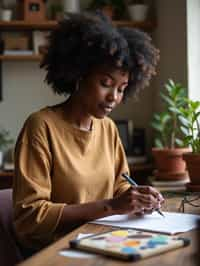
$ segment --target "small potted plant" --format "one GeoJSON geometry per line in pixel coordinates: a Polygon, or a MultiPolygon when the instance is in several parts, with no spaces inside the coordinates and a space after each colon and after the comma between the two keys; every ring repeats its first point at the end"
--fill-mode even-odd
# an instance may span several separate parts
{"type": "Polygon", "coordinates": [[[185,152],[189,151],[189,149],[185,147],[185,142],[181,139],[185,136],[185,132],[181,131],[180,126],[180,122],[179,118],[180,112],[180,108],[184,108],[186,104],[186,89],[179,84],[174,82],[173,80],[168,80],[165,86],[166,93],[161,93],[161,97],[165,104],[165,110],[160,113],[155,113],[152,120],[151,125],[155,131],[155,146],[152,150],[152,154],[154,158],[156,167],[155,174],[156,179],[171,180],[187,179],[188,177],[186,170],[186,166],[185,162],[182,157],[185,152]]]}
{"type": "Polygon", "coordinates": [[[200,101],[195,101],[188,99],[187,100],[187,107],[185,108],[180,108],[180,112],[179,119],[181,123],[181,129],[182,131],[185,135],[184,141],[185,145],[191,147],[192,151],[184,154],[183,158],[186,162],[189,173],[191,183],[187,184],[189,190],[196,191],[200,191],[200,175],[199,177],[200,169],[200,101]]]}
{"type": "Polygon", "coordinates": [[[3,129],[1,129],[0,132],[0,167],[2,167],[3,161],[3,153],[7,147],[13,143],[13,140],[10,138],[9,133],[7,130],[3,129]]]}
{"type": "Polygon", "coordinates": [[[145,21],[147,17],[149,7],[145,2],[144,0],[133,0],[129,2],[128,7],[128,12],[130,16],[130,17],[133,21],[140,22],[145,21]]]}
{"type": "Polygon", "coordinates": [[[54,20],[61,20],[63,18],[64,10],[63,6],[59,3],[54,3],[50,6],[50,10],[51,18],[54,20]]]}
{"type": "Polygon", "coordinates": [[[125,10],[125,5],[123,0],[93,0],[90,5],[89,8],[90,9],[95,10],[99,9],[100,10],[106,15],[112,19],[115,19],[121,17],[125,10]]]}

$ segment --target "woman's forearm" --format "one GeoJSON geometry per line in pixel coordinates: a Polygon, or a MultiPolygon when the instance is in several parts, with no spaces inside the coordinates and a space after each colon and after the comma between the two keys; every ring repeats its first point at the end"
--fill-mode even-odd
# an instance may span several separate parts
{"type": "Polygon", "coordinates": [[[138,187],[133,187],[124,192],[119,196],[111,199],[99,200],[99,201],[81,204],[67,205],[65,206],[58,226],[58,230],[65,230],[74,227],[78,226],[83,223],[96,219],[115,214],[124,214],[132,212],[138,213],[143,213],[144,211],[148,211],[160,208],[160,207],[164,200],[162,196],[158,191],[151,187],[145,186],[136,186],[138,187]]]}
{"type": "Polygon", "coordinates": [[[79,225],[95,219],[101,218],[107,216],[115,214],[115,212],[112,207],[112,200],[109,200],[105,199],[107,200],[102,200],[94,202],[81,204],[66,205],[63,210],[63,211],[57,230],[62,231],[67,229],[67,228],[79,226],[79,225]]]}

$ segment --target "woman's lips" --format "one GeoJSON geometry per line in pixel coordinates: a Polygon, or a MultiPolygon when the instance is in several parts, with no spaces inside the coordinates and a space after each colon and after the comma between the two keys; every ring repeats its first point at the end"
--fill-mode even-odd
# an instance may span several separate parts
{"type": "Polygon", "coordinates": [[[102,104],[102,109],[103,107],[104,111],[109,112],[111,112],[113,108],[113,106],[103,105],[102,104]]]}

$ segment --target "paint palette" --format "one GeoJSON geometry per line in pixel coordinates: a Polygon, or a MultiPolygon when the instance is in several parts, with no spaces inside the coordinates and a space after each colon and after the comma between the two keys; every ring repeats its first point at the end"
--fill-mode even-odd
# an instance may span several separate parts
{"type": "Polygon", "coordinates": [[[104,233],[92,235],[78,240],[74,240],[70,241],[70,246],[73,248],[96,253],[118,258],[123,260],[127,260],[136,261],[144,258],[162,253],[181,247],[189,245],[190,240],[185,238],[179,238],[161,234],[150,233],[131,229],[125,230],[117,230],[111,231],[104,233]]]}

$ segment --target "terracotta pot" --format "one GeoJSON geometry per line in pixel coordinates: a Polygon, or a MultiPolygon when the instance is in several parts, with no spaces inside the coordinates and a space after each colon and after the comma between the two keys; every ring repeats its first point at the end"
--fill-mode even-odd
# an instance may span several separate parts
{"type": "Polygon", "coordinates": [[[188,148],[183,148],[167,149],[169,148],[163,149],[154,148],[153,147],[152,152],[155,162],[156,169],[155,173],[154,173],[157,179],[166,180],[174,180],[187,179],[188,175],[186,169],[186,164],[184,160],[183,159],[183,154],[190,151],[190,149],[188,148]]]}
{"type": "Polygon", "coordinates": [[[186,152],[183,156],[183,159],[186,161],[187,167],[189,174],[192,186],[193,185],[200,185],[200,154],[195,154],[191,152],[187,153],[186,152]]]}

